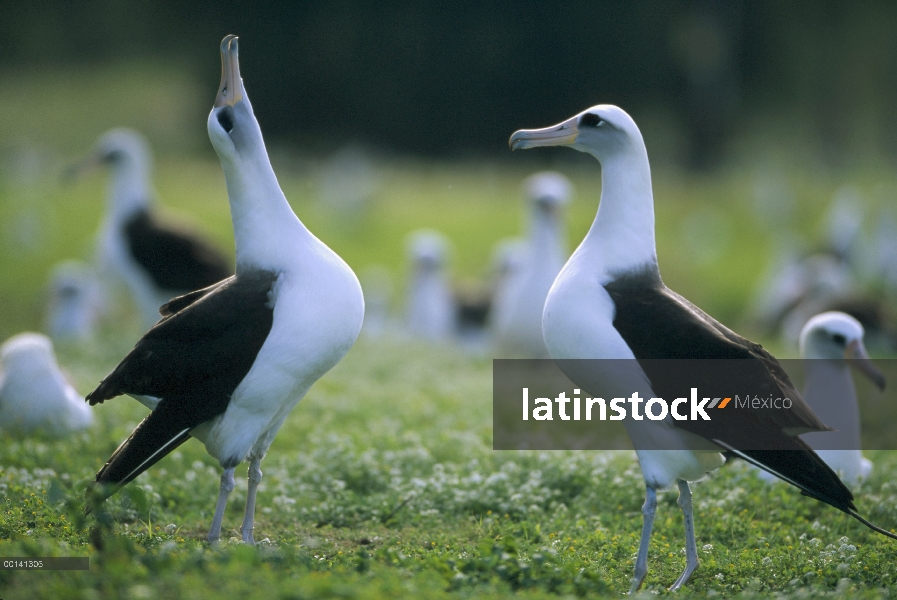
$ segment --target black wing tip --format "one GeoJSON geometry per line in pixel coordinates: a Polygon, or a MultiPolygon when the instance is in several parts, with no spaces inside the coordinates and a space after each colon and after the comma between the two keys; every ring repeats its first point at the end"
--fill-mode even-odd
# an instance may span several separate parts
{"type": "Polygon", "coordinates": [[[873,524],[858,514],[855,508],[846,512],[864,525],[870,529],[889,538],[897,540],[897,533],[892,532],[873,524]]]}
{"type": "Polygon", "coordinates": [[[98,393],[100,388],[99,387],[90,393],[85,397],[85,401],[91,406],[98,404],[102,404],[106,398],[99,397],[98,393]]]}
{"type": "Polygon", "coordinates": [[[125,484],[114,484],[101,481],[100,479],[106,467],[97,474],[97,480],[89,484],[85,492],[85,503],[84,514],[88,515],[96,509],[107,499],[116,493],[125,484]]]}
{"type": "MultiPolygon", "coordinates": [[[[834,489],[830,489],[831,493],[827,493],[816,486],[810,486],[805,482],[781,472],[750,455],[745,451],[740,450],[718,439],[710,440],[729,451],[734,455],[759,468],[766,471],[799,489],[803,495],[816,499],[848,514],[856,510],[853,500],[853,494],[830,467],[821,459],[799,438],[794,438],[811,459],[815,458],[816,463],[829,477],[828,481],[834,484],[834,489]]],[[[800,450],[784,450],[788,452],[800,452],[800,450]]]]}
{"type": "Polygon", "coordinates": [[[122,394],[118,393],[113,393],[109,390],[105,378],[94,390],[85,396],[85,401],[91,406],[98,404],[102,404],[105,400],[113,398],[122,394]]]}

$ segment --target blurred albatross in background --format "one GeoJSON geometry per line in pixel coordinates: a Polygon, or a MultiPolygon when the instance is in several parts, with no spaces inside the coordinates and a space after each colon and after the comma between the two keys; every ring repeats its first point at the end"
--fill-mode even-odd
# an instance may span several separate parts
{"type": "Polygon", "coordinates": [[[548,357],[542,333],[542,315],[545,299],[567,256],[565,229],[563,219],[564,209],[572,194],[572,186],[566,177],[557,172],[540,172],[529,177],[523,184],[529,216],[528,235],[514,258],[516,262],[495,291],[490,317],[495,346],[500,355],[534,358],[548,357]]]}
{"type": "Polygon", "coordinates": [[[209,286],[220,281],[233,273],[228,259],[210,243],[184,226],[159,217],[153,206],[155,196],[150,181],[152,162],[149,147],[144,137],[132,129],[118,128],[107,132],[100,137],[92,154],[74,169],[73,173],[98,165],[109,165],[110,175],[105,216],[98,238],[98,261],[104,270],[124,282],[138,306],[144,325],[149,327],[159,319],[159,307],[173,297],[209,286]]]}
{"type": "Polygon", "coordinates": [[[93,424],[93,413],[59,368],[50,339],[39,333],[21,333],[10,338],[0,346],[0,430],[17,435],[44,434],[57,437],[88,427],[93,424]]]}
{"type": "Polygon", "coordinates": [[[862,456],[860,441],[860,416],[855,387],[849,369],[853,368],[871,380],[882,391],[886,383],[883,375],[871,362],[863,344],[864,331],[862,325],[851,316],[840,312],[827,312],[815,316],[806,323],[800,337],[801,354],[806,370],[806,386],[803,393],[806,400],[821,419],[836,425],[837,431],[824,434],[812,433],[802,436],[824,461],[850,483],[858,483],[871,472],[872,462],[862,456]]]}

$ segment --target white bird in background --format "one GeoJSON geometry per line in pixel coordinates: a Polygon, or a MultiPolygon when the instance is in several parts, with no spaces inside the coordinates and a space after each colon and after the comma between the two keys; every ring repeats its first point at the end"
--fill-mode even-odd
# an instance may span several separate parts
{"type": "Polygon", "coordinates": [[[208,540],[219,540],[227,500],[234,487],[234,467],[249,458],[249,482],[242,530],[242,541],[252,544],[256,494],[262,475],[259,465],[289,412],[319,378],[341,360],[357,338],[363,322],[364,304],[361,287],[349,266],[305,227],[287,203],[268,158],[262,134],[239,74],[237,38],[229,34],[221,43],[222,77],[218,95],[207,122],[208,134],[223,167],[233,223],[236,251],[236,274],[213,286],[175,298],[162,308],[163,317],[87,398],[91,405],[126,393],[153,409],[98,473],[88,508],[114,493],[189,438],[197,437],[224,469],[208,540]]]}
{"type": "Polygon", "coordinates": [[[496,290],[491,313],[491,323],[496,349],[502,355],[533,358],[547,357],[542,331],[542,315],[545,299],[554,281],[568,257],[564,221],[564,209],[572,194],[572,185],[565,176],[554,172],[543,172],[532,175],[523,183],[529,211],[528,234],[518,262],[496,290]]]}
{"type": "Polygon", "coordinates": [[[492,294],[493,298],[506,286],[508,281],[522,268],[526,253],[526,240],[517,236],[500,240],[494,246],[490,260],[490,275],[492,294]]]}
{"type": "Polygon", "coordinates": [[[599,398],[625,398],[636,392],[643,399],[688,397],[686,384],[712,396],[726,396],[725,391],[759,389],[763,395],[794,398],[791,410],[759,414],[750,410],[714,410],[712,420],[630,419],[623,421],[637,453],[647,489],[643,511],[644,521],[631,592],[638,590],[647,575],[648,548],[657,503],[655,491],[677,483],[686,532],[686,568],[670,589],[682,587],[698,565],[691,492],[688,482],[698,480],[723,463],[720,452],[723,448],[797,486],[803,493],[839,508],[885,536],[897,536],[873,525],[857,514],[851,492],[803,441],[793,436],[804,432],[829,430],[805,404],[776,360],[758,345],[736,334],[664,285],[658,271],[654,234],[653,196],[648,156],[642,136],[632,117],[616,106],[597,105],[553,127],[517,131],[508,140],[512,150],[564,144],[593,155],[601,164],[602,181],[600,206],[588,234],[561,271],[548,296],[543,313],[544,339],[551,355],[575,384],[599,398]],[[679,361],[675,368],[650,359],[738,359],[709,365],[703,360],[679,361]],[[577,361],[565,359],[623,359],[577,361]]]}
{"type": "Polygon", "coordinates": [[[814,411],[824,422],[836,424],[837,431],[826,433],[809,433],[801,437],[816,450],[817,454],[848,483],[858,483],[871,472],[872,463],[861,455],[860,416],[855,387],[849,369],[853,368],[867,377],[882,391],[885,386],[885,378],[870,360],[863,343],[864,330],[861,324],[847,313],[827,312],[815,316],[806,323],[800,336],[800,351],[806,371],[806,386],[802,395],[814,411]]]}
{"type": "Polygon", "coordinates": [[[351,228],[362,224],[370,206],[376,196],[378,184],[375,165],[367,150],[361,145],[350,143],[340,149],[327,160],[319,172],[318,199],[321,207],[338,218],[341,226],[351,228]]]}
{"type": "Polygon", "coordinates": [[[445,236],[433,230],[418,230],[409,236],[407,244],[407,254],[411,269],[406,308],[406,328],[410,335],[432,341],[440,341],[450,339],[455,332],[457,320],[456,306],[447,271],[450,244],[445,236]]]}
{"type": "Polygon", "coordinates": [[[43,433],[58,437],[89,427],[93,422],[93,413],[59,368],[50,339],[39,333],[22,333],[8,339],[0,348],[0,430],[10,433],[24,435],[43,433]]]}
{"type": "Polygon", "coordinates": [[[152,163],[149,147],[144,137],[135,131],[123,127],[107,131],[98,141],[93,154],[75,168],[73,173],[92,166],[108,165],[110,170],[106,214],[98,238],[98,261],[104,275],[108,273],[125,283],[138,306],[144,325],[149,327],[159,319],[159,307],[175,296],[212,285],[231,275],[233,271],[227,258],[218,250],[194,232],[160,218],[153,207],[155,195],[150,182],[152,163]]]}
{"type": "Polygon", "coordinates": [[[45,318],[45,329],[54,340],[61,341],[83,341],[91,338],[94,334],[99,321],[105,310],[104,295],[100,281],[92,266],[81,261],[67,260],[56,265],[52,270],[48,290],[49,296],[45,318]]]}

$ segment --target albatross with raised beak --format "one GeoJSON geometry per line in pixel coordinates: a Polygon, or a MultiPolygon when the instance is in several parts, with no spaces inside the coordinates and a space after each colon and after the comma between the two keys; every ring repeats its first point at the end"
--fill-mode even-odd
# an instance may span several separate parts
{"type": "MultiPolygon", "coordinates": [[[[676,589],[685,584],[698,564],[689,481],[696,481],[724,463],[720,451],[727,450],[800,488],[802,493],[826,502],[891,538],[897,536],[869,523],[857,514],[851,493],[835,474],[796,434],[830,430],[810,410],[775,359],[762,347],[734,333],[664,285],[660,277],[655,249],[653,196],[648,155],[639,129],[628,113],[613,105],[596,105],[553,127],[515,132],[508,141],[512,150],[546,146],[566,145],[594,156],[603,167],[600,206],[588,234],[560,272],[550,291],[543,312],[543,332],[547,348],[553,359],[631,359],[624,368],[621,360],[593,361],[570,376],[576,384],[595,395],[607,398],[624,397],[636,392],[643,398],[675,398],[679,391],[669,387],[670,376],[654,359],[737,359],[750,384],[793,400],[793,408],[774,418],[760,418],[749,410],[716,411],[712,420],[625,420],[627,432],[634,442],[647,489],[643,512],[644,520],[631,591],[637,591],[646,577],[648,548],[657,503],[656,490],[677,484],[686,533],[686,568],[670,589],[676,589]]],[[[693,373],[675,373],[679,380],[691,378],[692,385],[736,389],[744,382],[722,380],[712,369],[693,373]]]]}
{"type": "Polygon", "coordinates": [[[260,463],[287,415],[317,379],[339,362],[356,340],[362,325],[364,306],[361,288],[351,268],[298,220],[280,189],[267,155],[262,135],[240,77],[237,37],[229,35],[221,42],[222,78],[218,95],[207,122],[208,133],[223,167],[232,217],[236,251],[236,274],[212,286],[173,299],[161,307],[162,318],[87,398],[92,405],[123,394],[134,396],[153,409],[97,474],[91,502],[96,503],[111,495],[189,438],[197,437],[223,468],[220,492],[208,537],[211,542],[219,539],[227,499],[234,486],[234,469],[241,461],[249,459],[247,502],[241,532],[243,541],[252,544],[256,492],[262,477],[260,463]]]}

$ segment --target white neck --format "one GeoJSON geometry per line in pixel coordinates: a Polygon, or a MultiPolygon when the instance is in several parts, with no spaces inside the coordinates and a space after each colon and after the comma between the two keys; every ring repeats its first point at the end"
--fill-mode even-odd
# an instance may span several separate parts
{"type": "Polygon", "coordinates": [[[112,168],[108,188],[107,196],[109,204],[108,211],[112,220],[118,222],[124,221],[136,211],[147,207],[153,196],[150,180],[150,167],[148,163],[137,159],[131,156],[124,156],[121,161],[112,168]]]}
{"type": "Polygon", "coordinates": [[[240,163],[239,168],[234,164],[223,164],[234,230],[237,274],[246,269],[271,268],[279,270],[294,262],[301,254],[296,254],[297,248],[312,240],[316,240],[294,213],[284,196],[262,145],[262,153],[253,152],[251,157],[237,159],[240,163]]]}
{"type": "Polygon", "coordinates": [[[858,449],[860,440],[860,416],[854,384],[847,362],[842,359],[806,359],[801,361],[805,368],[806,374],[805,378],[807,383],[803,393],[805,399],[822,422],[836,428],[836,431],[807,435],[807,441],[814,447],[852,449],[858,449]]]}
{"type": "Polygon", "coordinates": [[[636,146],[625,152],[602,160],[602,189],[600,203],[596,216],[589,231],[575,254],[585,254],[588,260],[599,268],[603,279],[609,279],[618,272],[642,266],[657,268],[654,228],[653,196],[649,163],[647,153],[643,146],[636,146]]]}
{"type": "Polygon", "coordinates": [[[537,208],[533,215],[530,226],[531,251],[535,253],[534,260],[541,260],[560,260],[562,266],[565,259],[565,238],[559,211],[553,212],[543,211],[537,208]]]}

